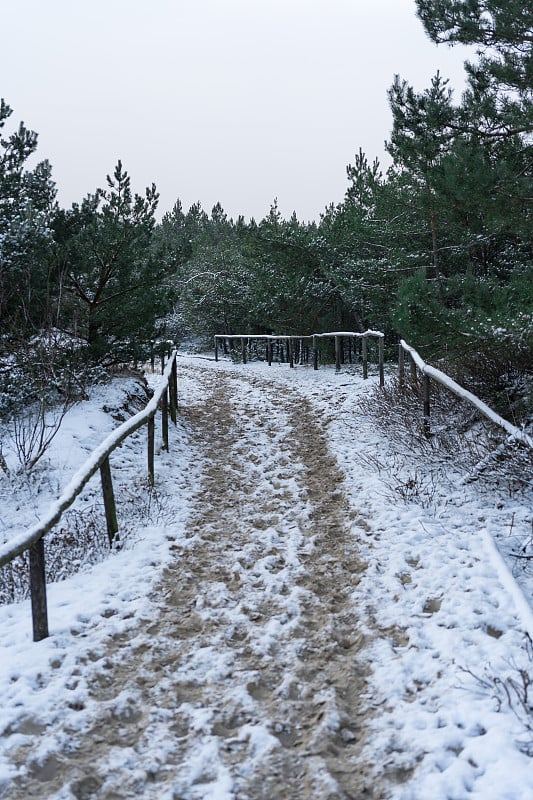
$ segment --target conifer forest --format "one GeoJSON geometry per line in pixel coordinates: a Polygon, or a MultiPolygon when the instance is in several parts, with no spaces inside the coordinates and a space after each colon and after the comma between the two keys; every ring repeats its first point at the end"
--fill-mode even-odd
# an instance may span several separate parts
{"type": "Polygon", "coordinates": [[[439,72],[420,93],[398,75],[390,77],[389,101],[393,127],[386,147],[392,162],[386,170],[354,145],[354,159],[346,168],[347,190],[341,202],[326,204],[319,220],[283,219],[275,198],[265,219],[229,218],[220,202],[207,211],[198,202],[186,210],[178,198],[173,208],[158,216],[158,192],[154,184],[141,195],[132,192],[130,176],[121,161],[94,192],[68,208],[58,206],[52,166],[46,159],[30,167],[38,148],[38,134],[17,121],[16,110],[3,98],[0,108],[0,362],[10,367],[0,372],[0,413],[9,413],[12,401],[45,391],[58,397],[84,390],[82,376],[145,357],[151,338],[211,338],[213,334],[252,333],[306,334],[319,331],[380,329],[385,332],[387,353],[394,358],[399,337],[404,338],[428,360],[445,361],[447,368],[503,414],[524,425],[531,413],[533,334],[532,205],[533,187],[533,8],[523,0],[417,0],[417,13],[435,47],[469,44],[477,55],[465,64],[467,87],[461,97],[439,72]],[[32,363],[32,379],[22,381],[16,365],[32,363]]]}

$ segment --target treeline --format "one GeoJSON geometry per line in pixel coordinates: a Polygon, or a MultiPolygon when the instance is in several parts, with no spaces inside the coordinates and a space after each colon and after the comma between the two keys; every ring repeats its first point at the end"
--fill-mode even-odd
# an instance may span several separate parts
{"type": "MultiPolygon", "coordinates": [[[[533,244],[531,235],[533,186],[533,8],[524,0],[417,0],[418,16],[434,43],[474,45],[478,56],[466,65],[467,89],[459,99],[439,73],[426,90],[417,92],[397,75],[389,92],[393,126],[387,148],[393,163],[385,172],[360,151],[347,168],[348,188],[342,202],[326,207],[318,222],[282,218],[275,201],[264,220],[229,219],[219,203],[208,214],[197,203],[186,211],[179,202],[156,223],[157,191],[153,185],[141,196],[131,192],[130,178],[120,162],[103,187],[67,211],[57,206],[50,165],[45,161],[29,171],[25,164],[36,148],[37,136],[23,126],[0,140],[0,293],[1,345],[5,357],[47,328],[83,343],[83,351],[91,360],[126,361],[140,357],[146,342],[154,336],[210,336],[214,333],[307,333],[330,329],[383,328],[391,344],[401,335],[427,356],[456,355],[479,376],[481,368],[492,382],[527,378],[533,361],[533,244]]],[[[0,129],[4,128],[12,110],[1,101],[0,129]]]]}

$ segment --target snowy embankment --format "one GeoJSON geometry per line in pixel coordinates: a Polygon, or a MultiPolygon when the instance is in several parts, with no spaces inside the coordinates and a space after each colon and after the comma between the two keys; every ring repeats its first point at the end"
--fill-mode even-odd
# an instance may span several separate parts
{"type": "MultiPolygon", "coordinates": [[[[368,798],[521,800],[533,796],[533,763],[526,753],[533,745],[531,698],[524,700],[526,675],[533,671],[524,633],[532,626],[533,579],[522,569],[519,590],[493,543],[531,535],[531,507],[526,498],[486,494],[452,474],[432,490],[424,507],[400,494],[382,467],[388,446],[376,425],[357,411],[358,397],[367,393],[378,378],[363,382],[359,375],[255,364],[240,367],[184,357],[180,363],[180,415],[177,429],[171,429],[171,450],[156,461],[157,493],[139,525],[138,507],[119,498],[145,491],[145,437],[140,433],[124,444],[113,463],[119,519],[126,549],[49,589],[51,638],[32,644],[29,602],[0,608],[0,671],[2,750],[0,757],[0,796],[16,799],[40,790],[40,797],[132,797],[225,799],[243,797],[340,798],[358,796],[364,779],[368,798]],[[306,434],[312,419],[326,436],[336,467],[322,454],[315,468],[306,434]],[[207,389],[227,399],[228,409],[209,425],[211,410],[203,411],[207,389]],[[363,684],[356,674],[365,664],[369,671],[363,684]]],[[[15,516],[29,524],[108,429],[110,422],[97,395],[93,405],[71,411],[49,457],[58,472],[40,470],[32,483],[35,507],[13,508],[12,485],[0,484],[2,518],[11,531],[15,516]]],[[[425,471],[407,456],[394,478],[399,487],[425,471]]]]}

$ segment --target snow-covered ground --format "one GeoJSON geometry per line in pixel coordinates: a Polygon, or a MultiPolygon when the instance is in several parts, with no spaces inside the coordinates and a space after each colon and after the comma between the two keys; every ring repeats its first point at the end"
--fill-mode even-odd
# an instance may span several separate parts
{"type": "MultiPolygon", "coordinates": [[[[357,404],[378,382],[375,376],[364,382],[356,369],[320,370],[254,363],[243,366],[182,356],[179,377],[180,415],[169,453],[160,452],[156,461],[157,490],[147,503],[145,430],[126,441],[112,462],[123,547],[78,573],[49,587],[50,639],[33,644],[28,600],[0,608],[0,732],[0,797],[110,798],[131,797],[236,799],[267,797],[359,798],[358,775],[365,773],[366,796],[416,800],[525,800],[533,795],[533,656],[531,649],[533,577],[507,554],[510,540],[527,542],[532,533],[532,498],[465,483],[453,469],[418,503],[414,492],[397,491],[415,478],[423,486],[425,465],[406,461],[386,470],[390,445],[374,418],[363,414],[357,404]],[[161,591],[173,593],[179,619],[160,621],[161,591]],[[329,463],[316,443],[315,468],[310,453],[320,430],[337,464],[329,463]],[[212,420],[206,397],[226,398],[228,407],[212,420]],[[294,774],[287,777],[291,754],[306,748],[294,774]],[[190,565],[209,549],[210,562],[196,574],[190,565]],[[275,682],[279,709],[264,697],[275,682]],[[275,783],[276,769],[287,780],[285,793],[275,783]],[[331,507],[316,497],[320,487],[330,496],[331,507]],[[322,709],[316,723],[309,721],[309,709],[322,709]],[[127,681],[132,663],[139,663],[139,674],[127,681]],[[334,639],[343,651],[341,662],[331,648],[334,639]],[[345,688],[335,666],[345,669],[345,688]],[[331,599],[336,582],[342,598],[331,599]],[[366,670],[363,684],[354,667],[366,670]]],[[[36,520],[88,454],[117,422],[102,407],[121,408],[123,398],[136,392],[134,380],[125,378],[119,391],[97,388],[90,402],[71,409],[47,456],[23,485],[0,474],[0,506],[4,540],[36,520]]],[[[100,495],[96,478],[76,504],[82,514],[100,495]]],[[[101,510],[96,510],[94,526],[102,525],[101,510]]],[[[14,464],[9,448],[3,450],[8,464],[14,464]]]]}

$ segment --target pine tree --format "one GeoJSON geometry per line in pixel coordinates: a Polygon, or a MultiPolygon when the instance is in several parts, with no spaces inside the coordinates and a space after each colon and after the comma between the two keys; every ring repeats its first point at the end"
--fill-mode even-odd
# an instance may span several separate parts
{"type": "Polygon", "coordinates": [[[0,317],[1,331],[25,335],[47,323],[48,305],[48,262],[52,241],[50,218],[55,196],[55,186],[51,177],[51,169],[48,161],[43,161],[31,170],[27,169],[27,161],[37,150],[37,134],[26,128],[23,122],[9,135],[3,134],[3,130],[12,113],[12,108],[1,98],[0,103],[0,317]]]}
{"type": "Polygon", "coordinates": [[[154,185],[146,189],[144,196],[132,193],[130,178],[119,160],[112,176],[107,176],[107,187],[84,199],[81,204],[74,204],[71,210],[58,212],[55,223],[56,236],[66,267],[67,288],[75,302],[71,304],[71,323],[86,339],[92,356],[119,360],[137,355],[151,336],[157,314],[163,310],[165,289],[162,284],[163,270],[158,259],[153,256],[151,249],[158,195],[154,185]]]}

